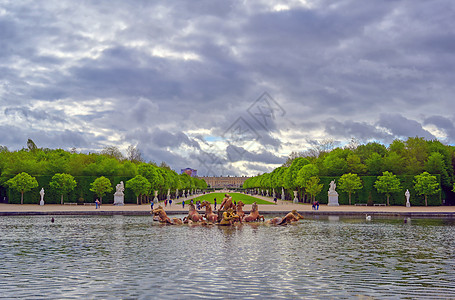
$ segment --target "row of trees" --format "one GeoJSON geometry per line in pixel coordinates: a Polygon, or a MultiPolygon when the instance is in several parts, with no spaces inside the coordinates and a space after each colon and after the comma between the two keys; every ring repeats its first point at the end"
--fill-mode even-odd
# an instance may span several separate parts
{"type": "Polygon", "coordinates": [[[48,187],[61,195],[61,200],[63,204],[63,197],[75,189],[78,185],[78,178],[91,177],[98,177],[91,185],[90,191],[94,192],[100,197],[113,190],[113,185],[107,177],[120,176],[125,179],[126,188],[131,189],[137,198],[137,202],[148,201],[148,197],[155,191],[159,191],[159,196],[163,197],[170,189],[173,193],[178,189],[194,190],[207,188],[206,182],[201,179],[191,177],[186,174],[178,174],[163,162],[159,167],[153,162],[146,163],[142,161],[140,153],[137,149],[129,149],[130,156],[124,157],[116,147],[109,147],[98,153],[85,154],[74,151],[67,152],[61,149],[54,150],[37,148],[33,141],[28,140],[28,147],[18,151],[10,151],[5,147],[0,146],[0,184],[3,188],[3,194],[8,187],[21,193],[21,203],[23,203],[23,193],[38,188],[38,183],[33,176],[53,176],[48,187]]]}
{"type": "Polygon", "coordinates": [[[288,192],[296,190],[309,201],[321,192],[323,186],[319,183],[321,177],[334,177],[338,182],[338,187],[350,195],[356,191],[363,188],[361,178],[365,176],[378,176],[374,186],[378,192],[386,194],[389,199],[390,193],[397,192],[402,189],[401,185],[394,184],[395,188],[390,191],[384,186],[383,181],[390,182],[389,178],[394,178],[399,181],[395,175],[408,176],[414,176],[413,190],[418,194],[425,195],[425,203],[427,203],[427,196],[439,192],[440,183],[445,195],[452,191],[454,174],[454,148],[433,140],[429,141],[416,137],[405,141],[395,140],[389,147],[376,143],[370,143],[363,145],[357,145],[354,141],[345,147],[332,149],[320,146],[300,154],[294,153],[285,164],[269,173],[265,173],[249,179],[244,183],[244,188],[280,189],[284,187],[288,192]],[[432,185],[436,179],[437,186],[432,185]],[[434,186],[428,190],[428,186],[434,186]]]}

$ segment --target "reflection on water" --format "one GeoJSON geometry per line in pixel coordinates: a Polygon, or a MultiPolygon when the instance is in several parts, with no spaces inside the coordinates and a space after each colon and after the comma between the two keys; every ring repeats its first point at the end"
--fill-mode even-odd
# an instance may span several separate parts
{"type": "Polygon", "coordinates": [[[355,219],[329,217],[302,221],[296,225],[287,226],[245,225],[236,227],[162,226],[152,221],[150,217],[111,216],[71,217],[67,216],[55,217],[55,223],[50,223],[50,217],[1,217],[0,222],[0,297],[13,298],[105,298],[159,298],[172,299],[193,297],[210,299],[223,298],[346,298],[366,296],[381,298],[455,298],[455,224],[453,220],[425,219],[373,219],[370,223],[361,218],[355,219]]]}

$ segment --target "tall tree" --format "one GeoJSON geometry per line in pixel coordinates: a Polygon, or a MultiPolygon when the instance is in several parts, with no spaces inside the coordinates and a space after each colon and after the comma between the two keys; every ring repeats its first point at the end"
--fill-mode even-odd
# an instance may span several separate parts
{"type": "Polygon", "coordinates": [[[374,185],[378,192],[386,194],[387,198],[387,205],[389,205],[389,201],[390,195],[391,193],[398,192],[401,190],[401,186],[400,181],[393,173],[386,171],[384,171],[382,176],[378,176],[376,181],[374,185]]]}
{"type": "Polygon", "coordinates": [[[312,176],[305,184],[307,193],[309,194],[313,202],[315,199],[316,195],[320,193],[323,187],[323,184],[319,184],[320,179],[316,176],[312,176]]]}
{"type": "Polygon", "coordinates": [[[425,206],[428,206],[427,198],[429,194],[430,195],[436,194],[441,191],[440,190],[440,185],[436,177],[437,176],[432,175],[427,172],[423,172],[422,174],[418,175],[415,176],[414,185],[415,183],[414,188],[419,195],[424,195],[425,199],[425,206]]]}
{"type": "Polygon", "coordinates": [[[102,204],[102,197],[107,193],[112,191],[113,189],[112,185],[109,179],[103,176],[101,176],[91,183],[91,186],[90,191],[95,192],[99,198],[100,196],[100,201],[102,204]]]}
{"type": "Polygon", "coordinates": [[[127,181],[125,187],[131,189],[136,196],[137,198],[137,202],[138,206],[140,204],[139,197],[141,195],[147,195],[149,192],[151,188],[151,183],[144,177],[140,175],[136,175],[135,177],[127,181]]]}
{"type": "Polygon", "coordinates": [[[124,157],[120,150],[115,146],[107,146],[99,153],[102,155],[109,156],[107,157],[118,159],[116,160],[121,161],[125,158],[124,157]]]}
{"type": "Polygon", "coordinates": [[[6,182],[9,187],[21,193],[21,204],[23,204],[23,197],[24,193],[29,191],[37,187],[38,187],[38,183],[35,178],[24,172],[22,172],[6,182]]]}
{"type": "Polygon", "coordinates": [[[444,157],[441,153],[437,152],[433,152],[428,158],[428,159],[425,164],[425,171],[431,174],[439,174],[441,175],[441,179],[444,186],[449,187],[451,183],[451,181],[447,171],[444,157]]]}
{"type": "Polygon", "coordinates": [[[141,151],[135,146],[130,145],[127,149],[127,159],[132,162],[142,162],[145,160],[143,160],[141,151]]]}
{"type": "Polygon", "coordinates": [[[384,168],[383,162],[383,158],[380,154],[376,153],[372,153],[370,157],[366,160],[367,172],[370,176],[371,175],[375,176],[381,174],[384,168]]]}
{"type": "Polygon", "coordinates": [[[52,178],[51,182],[49,183],[50,187],[60,194],[61,196],[61,203],[63,206],[63,200],[64,194],[68,194],[69,192],[73,191],[77,184],[73,176],[69,174],[57,173],[52,178]]]}
{"type": "Polygon", "coordinates": [[[357,174],[353,174],[349,173],[341,176],[341,177],[338,181],[338,187],[343,191],[348,193],[349,195],[349,205],[351,205],[351,194],[355,192],[363,187],[361,179],[359,178],[357,174]]]}

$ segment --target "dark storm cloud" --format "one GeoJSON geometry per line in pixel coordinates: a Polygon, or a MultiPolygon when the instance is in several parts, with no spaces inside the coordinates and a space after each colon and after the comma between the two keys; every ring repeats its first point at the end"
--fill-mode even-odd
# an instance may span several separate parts
{"type": "Polygon", "coordinates": [[[5,109],[4,114],[7,116],[17,116],[25,118],[27,122],[44,121],[49,121],[53,122],[66,123],[65,119],[60,117],[55,114],[51,114],[43,110],[37,109],[32,109],[25,107],[10,107],[5,109]]]}
{"type": "Polygon", "coordinates": [[[258,161],[262,162],[266,164],[283,164],[286,158],[277,156],[272,153],[267,151],[255,152],[249,151],[246,149],[233,145],[229,145],[226,149],[228,159],[232,162],[241,161],[246,161],[253,162],[258,161]]]}
{"type": "Polygon", "coordinates": [[[325,131],[332,136],[347,139],[350,137],[366,141],[371,140],[375,140],[390,141],[394,138],[392,135],[384,131],[379,129],[373,125],[365,122],[361,122],[349,121],[341,122],[332,118],[325,121],[325,131]]]}
{"type": "Polygon", "coordinates": [[[182,145],[186,145],[192,147],[196,149],[200,149],[199,143],[195,140],[191,140],[187,135],[182,132],[173,133],[163,130],[159,129],[155,129],[151,134],[150,138],[153,143],[160,148],[164,148],[168,147],[173,148],[177,148],[182,145]]]}
{"type": "Polygon", "coordinates": [[[429,139],[434,139],[435,137],[429,132],[423,128],[421,124],[417,121],[408,119],[399,114],[382,114],[377,124],[380,126],[390,130],[393,136],[400,138],[415,137],[415,136],[422,137],[429,139]]]}
{"type": "MultiPolygon", "coordinates": [[[[255,134],[250,140],[264,149],[257,153],[248,153],[246,168],[256,171],[269,169],[265,164],[274,165],[296,140],[318,140],[331,137],[341,141],[353,138],[388,142],[395,137],[420,136],[435,138],[422,125],[433,125],[447,134],[447,143],[455,142],[453,123],[455,66],[454,2],[449,0],[429,1],[387,1],[380,4],[362,0],[310,1],[308,7],[297,5],[297,1],[281,1],[290,8],[279,11],[273,9],[277,2],[269,1],[143,1],[75,2],[63,1],[8,1],[0,5],[0,111],[4,114],[0,124],[6,128],[20,118],[31,122],[30,129],[12,129],[22,141],[2,134],[0,142],[12,149],[33,135],[39,136],[43,147],[69,148],[75,144],[100,150],[108,143],[139,145],[147,160],[164,161],[176,169],[188,166],[196,168],[203,156],[200,147],[210,145],[209,138],[224,140],[230,147],[220,152],[233,154],[233,149],[251,149],[226,132],[240,116],[255,134]],[[279,103],[285,113],[267,117],[250,108],[265,90],[279,103]],[[74,123],[88,132],[66,131],[60,128],[47,129],[45,120],[70,126],[74,123]],[[186,155],[178,151],[188,147],[186,155]]],[[[221,160],[226,172],[240,172],[227,160],[221,160]]]]}

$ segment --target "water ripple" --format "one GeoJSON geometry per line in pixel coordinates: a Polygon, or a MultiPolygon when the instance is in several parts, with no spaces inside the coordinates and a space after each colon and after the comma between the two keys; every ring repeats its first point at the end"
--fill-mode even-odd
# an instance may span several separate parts
{"type": "Polygon", "coordinates": [[[307,298],[311,299],[340,298],[455,298],[455,223],[442,220],[413,220],[405,224],[399,219],[378,219],[368,222],[358,219],[307,219],[299,224],[285,227],[247,224],[235,227],[163,226],[153,222],[150,217],[109,216],[103,217],[82,217],[60,216],[53,225],[47,217],[1,217],[0,222],[0,298],[69,299],[91,298],[110,299],[128,298],[141,299],[157,298],[166,299],[186,298],[207,299],[219,299],[232,298],[253,299],[273,298],[280,299],[307,298]]]}

